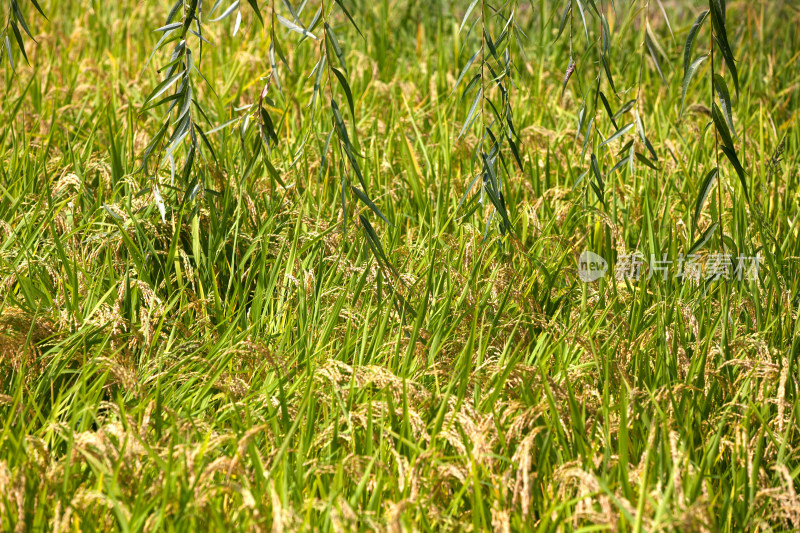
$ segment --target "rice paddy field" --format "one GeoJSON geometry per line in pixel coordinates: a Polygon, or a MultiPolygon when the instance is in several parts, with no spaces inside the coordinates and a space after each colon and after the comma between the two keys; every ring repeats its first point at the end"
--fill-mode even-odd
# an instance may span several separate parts
{"type": "Polygon", "coordinates": [[[800,271],[800,34],[800,7],[795,1],[585,0],[443,0],[173,1],[3,0],[0,39],[0,531],[27,531],[797,531],[800,527],[800,271]]]}

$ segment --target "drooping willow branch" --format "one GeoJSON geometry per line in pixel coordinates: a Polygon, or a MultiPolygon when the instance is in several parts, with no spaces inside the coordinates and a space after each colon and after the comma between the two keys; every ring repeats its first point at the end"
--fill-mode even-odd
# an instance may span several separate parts
{"type": "MultiPolygon", "coordinates": [[[[715,166],[706,174],[696,201],[693,219],[693,234],[696,229],[699,218],[710,190],[721,176],[721,169],[719,156],[720,150],[730,162],[740,181],[745,198],[749,204],[750,199],[744,170],[734,147],[734,139],[738,139],[735,131],[732,114],[732,102],[727,83],[724,77],[715,71],[714,50],[719,52],[733,82],[737,97],[739,92],[738,72],[728,38],[725,21],[726,6],[724,0],[708,0],[709,8],[698,16],[689,32],[684,49],[684,73],[681,100],[681,115],[684,108],[687,91],[697,71],[706,60],[710,58],[709,77],[709,93],[714,139],[715,166]],[[692,60],[692,53],[696,39],[709,15],[712,21],[709,31],[709,45],[708,52],[692,60]]],[[[715,230],[719,228],[720,247],[725,247],[722,214],[723,194],[722,187],[718,185],[718,221],[709,227],[697,240],[697,244],[693,248],[699,247],[710,239],[715,230]]]]}
{"type": "MultiPolygon", "coordinates": [[[[23,31],[32,41],[36,42],[29,27],[23,12],[19,4],[19,0],[9,0],[5,24],[0,35],[0,64],[7,58],[13,74],[16,71],[13,50],[15,45],[27,64],[28,60],[23,38],[23,31]]],[[[40,15],[46,19],[44,12],[39,4],[37,0],[30,0],[31,5],[38,11],[40,15]]]]}
{"type": "MultiPolygon", "coordinates": [[[[271,69],[259,98],[241,122],[245,130],[250,123],[249,117],[255,117],[265,147],[263,160],[271,174],[276,174],[267,155],[278,142],[276,127],[267,109],[272,102],[269,96],[271,82],[282,93],[282,85],[277,58],[289,69],[276,29],[279,25],[300,36],[298,45],[308,39],[319,43],[318,60],[311,73],[314,85],[307,125],[295,159],[301,155],[307,140],[314,129],[321,87],[327,87],[326,98],[331,127],[321,157],[323,170],[329,158],[328,152],[333,136],[341,175],[342,210],[346,221],[350,198],[356,198],[384,221],[389,222],[369,196],[357,154],[354,128],[348,129],[337,96],[337,86],[344,93],[351,117],[355,119],[355,108],[342,46],[329,20],[337,7],[357,31],[361,33],[342,0],[321,0],[311,23],[305,27],[296,8],[287,0],[281,1],[287,13],[285,17],[277,10],[275,0],[270,0],[268,21],[270,41],[268,53],[271,69]],[[350,181],[353,176],[357,183],[350,181]]],[[[194,75],[202,76],[194,62],[193,49],[188,40],[196,38],[196,46],[201,49],[205,40],[202,36],[202,16],[203,0],[179,0],[174,5],[164,26],[156,30],[163,33],[153,53],[171,43],[175,43],[169,62],[161,68],[164,78],[146,100],[142,111],[163,106],[167,108],[163,124],[144,151],[142,167],[146,172],[151,156],[165,152],[161,161],[170,161],[174,168],[175,151],[186,138],[191,139],[181,175],[185,186],[196,156],[204,146],[213,154],[204,131],[198,126],[194,110],[205,118],[202,108],[195,98],[194,75]],[[183,20],[175,20],[183,7],[183,20]]],[[[222,20],[236,13],[234,35],[241,24],[241,3],[236,0],[226,7],[214,21],[222,20]]],[[[250,7],[263,25],[264,19],[257,1],[248,0],[250,7]]],[[[212,8],[212,14],[221,7],[222,1],[218,0],[212,8]]]]}
{"type": "MultiPolygon", "coordinates": [[[[203,43],[208,42],[203,36],[203,0],[177,0],[169,12],[164,26],[157,29],[162,35],[148,61],[164,46],[175,42],[168,62],[158,70],[163,73],[163,79],[152,91],[145,101],[141,112],[154,108],[167,108],[161,126],[145,149],[140,170],[148,174],[150,158],[154,156],[159,157],[158,169],[166,162],[170,162],[171,184],[175,182],[176,171],[175,162],[176,151],[188,140],[189,147],[180,174],[180,183],[192,198],[205,189],[205,182],[201,173],[193,166],[197,156],[204,156],[204,146],[213,157],[214,151],[198,121],[198,116],[210,122],[202,107],[195,97],[196,91],[195,87],[196,75],[205,80],[198,66],[202,58],[203,43]],[[196,60],[194,50],[198,52],[196,60]]],[[[158,191],[158,184],[154,182],[154,191],[163,219],[164,213],[163,202],[158,191]]]]}
{"type": "Polygon", "coordinates": [[[518,1],[508,2],[499,7],[491,5],[487,0],[474,0],[464,15],[459,32],[468,27],[468,37],[476,28],[480,33],[479,46],[462,70],[453,90],[454,94],[463,81],[467,82],[460,98],[473,98],[458,138],[464,136],[477,121],[479,125],[479,136],[473,156],[474,165],[480,169],[468,185],[458,205],[458,209],[466,203],[466,217],[481,209],[489,198],[489,206],[484,233],[485,240],[496,213],[500,217],[498,228],[502,236],[513,231],[503,191],[503,179],[511,174],[515,163],[522,172],[523,165],[518,146],[519,136],[514,125],[511,93],[515,78],[519,73],[512,58],[511,47],[526,37],[516,21],[518,1]],[[473,190],[480,180],[479,190],[470,197],[473,190]],[[476,59],[480,63],[473,69],[476,59]]]}
{"type": "MultiPolygon", "coordinates": [[[[634,174],[637,162],[652,170],[658,170],[659,160],[655,150],[646,133],[643,120],[643,104],[642,91],[644,67],[648,56],[663,83],[666,84],[659,57],[667,57],[649,25],[650,0],[643,0],[637,11],[632,8],[618,33],[623,33],[633,24],[636,15],[640,13],[641,39],[638,74],[635,96],[623,102],[619,96],[629,92],[623,87],[618,90],[612,74],[612,34],[605,14],[594,1],[587,2],[588,10],[578,1],[568,0],[563,10],[557,40],[561,36],[568,21],[570,30],[569,39],[570,59],[562,85],[562,95],[577,66],[575,61],[572,29],[575,5],[577,5],[588,48],[587,53],[598,41],[600,46],[596,73],[593,83],[585,92],[579,89],[583,95],[578,116],[578,134],[583,133],[582,160],[591,146],[589,168],[577,179],[580,183],[591,173],[587,182],[603,206],[607,208],[606,199],[606,182],[615,172],[626,167],[634,174]],[[624,141],[631,131],[635,132],[617,152],[620,157],[608,172],[602,173],[599,156],[611,149],[611,142],[624,141]],[[601,104],[613,129],[596,148],[592,141],[595,131],[600,132],[601,128],[597,114],[601,109],[601,104]],[[599,36],[596,41],[592,41],[589,21],[598,20],[599,36]],[[607,97],[602,88],[602,80],[606,80],[612,98],[607,97]],[[617,110],[613,112],[612,105],[617,101],[622,102],[617,110]],[[588,100],[593,85],[594,89],[593,100],[588,100]]],[[[670,20],[663,13],[668,26],[670,20]]]]}
{"type": "MultiPolygon", "coordinates": [[[[268,19],[270,72],[257,100],[246,113],[212,129],[209,134],[233,123],[239,123],[243,151],[249,129],[255,124],[261,138],[244,173],[243,180],[249,175],[258,155],[273,179],[283,185],[280,175],[271,161],[272,150],[279,144],[278,128],[284,121],[274,121],[269,112],[275,108],[270,93],[272,85],[282,94],[282,82],[277,58],[291,72],[276,30],[281,27],[298,36],[297,46],[306,41],[318,42],[317,61],[309,77],[313,79],[313,89],[304,128],[292,165],[304,154],[304,148],[311,135],[316,133],[316,120],[319,109],[326,111],[330,126],[320,157],[320,177],[326,169],[335,168],[339,175],[342,217],[344,231],[351,212],[355,213],[360,202],[386,223],[392,225],[370,197],[360,162],[355,124],[355,105],[341,41],[333,27],[332,17],[337,10],[363,39],[361,32],[343,0],[320,0],[313,19],[306,26],[300,18],[306,2],[297,10],[289,0],[281,0],[285,16],[279,11],[275,0],[270,0],[268,19]],[[341,100],[346,101],[352,126],[348,129],[346,115],[340,104],[341,100]]],[[[196,114],[208,120],[195,96],[194,84],[195,74],[204,79],[195,63],[190,39],[201,50],[205,40],[202,36],[203,0],[178,0],[170,12],[165,25],[156,30],[163,33],[153,53],[171,43],[175,43],[168,63],[161,68],[164,78],[145,101],[144,109],[167,107],[161,127],[144,151],[141,169],[147,172],[149,159],[158,155],[159,161],[157,168],[169,160],[174,182],[176,150],[189,138],[188,148],[181,172],[180,186],[185,187],[191,198],[204,189],[202,172],[195,168],[198,154],[203,155],[206,150],[213,156],[213,150],[205,132],[197,125],[196,114]],[[175,21],[182,7],[183,20],[175,21]]],[[[383,270],[397,278],[397,273],[387,258],[375,229],[365,215],[359,213],[358,217],[369,247],[383,270]]],[[[211,10],[212,15],[219,9],[221,14],[213,22],[225,19],[236,13],[233,34],[237,33],[242,21],[240,0],[235,0],[222,9],[223,0],[217,0],[211,10]]],[[[257,0],[248,0],[248,4],[262,25],[266,23],[257,0]]],[[[164,218],[163,201],[154,182],[154,197],[164,218]]]]}

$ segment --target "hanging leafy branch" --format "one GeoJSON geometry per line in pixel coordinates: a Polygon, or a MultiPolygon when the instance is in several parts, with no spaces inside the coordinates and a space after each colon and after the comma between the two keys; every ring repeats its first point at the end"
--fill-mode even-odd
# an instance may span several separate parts
{"type": "Polygon", "coordinates": [[[463,18],[459,32],[468,29],[467,40],[475,29],[480,33],[479,44],[473,55],[468,59],[457,80],[453,92],[457,91],[462,82],[467,80],[461,95],[462,100],[471,98],[471,105],[457,138],[464,136],[477,121],[479,125],[479,139],[474,151],[473,164],[480,169],[468,185],[458,205],[459,210],[469,196],[466,206],[467,216],[483,208],[488,197],[489,209],[484,232],[484,240],[496,213],[500,218],[498,225],[501,236],[513,231],[503,191],[503,180],[514,172],[514,163],[522,171],[523,166],[519,148],[519,135],[514,125],[511,93],[518,70],[512,58],[511,48],[514,43],[522,50],[520,42],[525,40],[526,36],[516,21],[518,1],[509,1],[499,7],[492,5],[486,0],[473,0],[463,18]],[[473,190],[480,180],[479,190],[470,197],[473,190]]]}
{"type": "MultiPolygon", "coordinates": [[[[147,65],[159,50],[174,43],[168,62],[159,69],[164,78],[152,91],[143,104],[142,112],[155,108],[166,108],[162,124],[144,151],[140,171],[149,172],[149,160],[154,156],[159,159],[156,170],[169,161],[171,172],[171,184],[175,183],[175,152],[188,140],[188,150],[180,173],[181,177],[180,183],[192,198],[205,189],[205,182],[201,172],[193,172],[195,159],[199,156],[204,157],[203,146],[214,156],[214,151],[198,121],[198,117],[210,122],[196,97],[196,75],[205,80],[198,66],[202,59],[203,43],[209,43],[203,36],[203,0],[178,0],[173,5],[163,26],[155,30],[162,35],[148,60],[147,65]]],[[[154,183],[154,193],[163,217],[163,209],[157,183],[154,183]]]]}
{"type": "MultiPolygon", "coordinates": [[[[12,69],[12,73],[16,71],[13,50],[14,44],[26,63],[28,63],[28,58],[23,39],[23,31],[32,41],[36,42],[32,34],[19,3],[19,0],[9,0],[6,19],[6,23],[0,36],[0,62],[7,58],[12,69]]],[[[31,4],[42,17],[47,18],[37,0],[30,0],[31,4]]]]}
{"type": "MultiPolygon", "coordinates": [[[[560,25],[556,40],[560,38],[569,22],[569,39],[570,59],[562,84],[562,97],[567,84],[577,68],[574,55],[573,31],[574,6],[577,5],[588,48],[584,56],[599,42],[599,54],[596,73],[592,85],[583,91],[579,85],[578,90],[583,94],[578,117],[578,135],[583,131],[582,161],[591,146],[589,168],[577,179],[578,184],[591,174],[587,182],[603,206],[606,206],[605,195],[606,180],[617,171],[627,166],[632,176],[638,163],[657,171],[659,160],[657,154],[648,137],[641,117],[644,113],[642,91],[644,71],[647,56],[650,60],[662,83],[667,84],[660,61],[668,58],[651,27],[649,21],[650,0],[643,0],[638,9],[631,9],[619,32],[626,32],[633,25],[636,15],[640,14],[641,38],[638,75],[635,96],[623,102],[616,111],[612,110],[612,102],[622,101],[621,96],[628,93],[631,89],[617,88],[612,74],[611,43],[612,36],[606,15],[593,0],[587,2],[587,10],[579,0],[568,0],[562,12],[560,25]],[[613,141],[623,141],[632,131],[632,135],[616,154],[621,157],[608,172],[603,173],[592,139],[595,131],[602,133],[597,115],[602,106],[613,130],[603,137],[597,149],[609,150],[613,141]],[[599,37],[592,42],[594,24],[586,23],[595,19],[599,28],[599,37]],[[604,79],[613,98],[609,98],[602,89],[604,79]],[[588,100],[593,87],[594,91],[593,100],[588,100]]],[[[671,29],[666,13],[661,5],[667,25],[671,29]]]]}
{"type": "MultiPolygon", "coordinates": [[[[235,122],[241,122],[241,134],[243,140],[254,117],[263,143],[262,159],[271,175],[280,182],[280,177],[269,159],[269,153],[278,143],[277,129],[268,109],[274,105],[269,95],[272,84],[282,93],[282,83],[277,58],[291,72],[276,31],[278,25],[300,36],[298,44],[308,40],[319,43],[318,60],[311,72],[314,84],[307,127],[295,155],[295,162],[304,152],[304,146],[315,129],[318,98],[325,87],[331,127],[321,155],[321,172],[326,168],[332,137],[338,158],[341,186],[342,210],[346,224],[349,201],[355,197],[388,224],[387,219],[369,196],[359,160],[354,128],[348,129],[337,96],[337,86],[345,96],[350,117],[355,118],[355,107],[351,88],[346,76],[347,70],[343,49],[330,21],[335,9],[339,10],[360,35],[360,30],[342,0],[321,1],[310,24],[305,26],[299,16],[300,12],[287,0],[281,0],[288,16],[284,16],[276,9],[275,0],[271,0],[269,7],[268,28],[270,40],[268,54],[271,68],[259,97],[246,114],[215,128],[212,132],[235,122]],[[321,26],[321,35],[315,33],[321,26]]],[[[142,169],[147,171],[149,158],[164,151],[162,161],[170,161],[174,181],[174,158],[176,150],[187,137],[190,141],[182,172],[182,185],[189,183],[193,162],[204,146],[213,154],[207,135],[197,123],[196,116],[208,119],[195,98],[194,75],[204,78],[195,64],[190,38],[196,38],[196,47],[201,54],[205,40],[202,36],[202,14],[203,0],[177,0],[164,25],[156,31],[164,33],[152,53],[175,42],[169,62],[159,70],[165,73],[163,79],[147,98],[142,111],[165,106],[167,110],[160,129],[152,139],[143,156],[142,169]],[[182,7],[183,20],[175,21],[182,7]]],[[[214,22],[236,15],[233,34],[238,33],[242,18],[240,1],[236,0],[221,10],[214,22]]],[[[248,0],[251,9],[262,25],[265,21],[257,0],[248,0]]],[[[212,14],[221,8],[222,0],[218,0],[211,9],[212,14]]],[[[203,187],[202,178],[197,185],[203,187]]]]}
{"type": "MultiPolygon", "coordinates": [[[[327,67],[327,84],[329,92],[329,102],[333,127],[331,131],[336,133],[337,146],[340,165],[341,197],[342,201],[343,223],[346,224],[348,190],[385,222],[391,225],[368,195],[367,188],[357,157],[361,157],[352,142],[339,106],[336,100],[333,82],[334,76],[345,95],[353,122],[355,122],[355,112],[352,91],[344,74],[332,64],[331,49],[342,69],[347,74],[347,69],[339,40],[329,22],[330,13],[326,13],[325,0],[322,0],[321,13],[323,24],[323,38],[320,44],[320,61],[316,68],[327,67]],[[352,183],[353,174],[357,179],[361,189],[352,183]]],[[[340,1],[336,0],[335,5],[339,6],[360,34],[358,27],[340,1]]],[[[324,162],[330,143],[330,132],[321,156],[324,162]]],[[[369,226],[364,226],[367,236],[371,238],[369,226]]],[[[355,126],[352,131],[355,137],[355,126]]]]}
{"type": "MultiPolygon", "coordinates": [[[[725,21],[726,7],[724,0],[709,0],[709,8],[698,15],[689,33],[684,49],[684,73],[682,86],[680,114],[683,113],[687,91],[697,71],[706,60],[710,58],[709,78],[711,113],[714,135],[715,166],[708,171],[701,186],[695,205],[692,231],[696,229],[698,220],[710,190],[722,175],[719,156],[720,151],[726,156],[738,177],[746,200],[750,201],[745,172],[734,147],[734,139],[738,139],[735,131],[732,114],[732,102],[728,85],[724,77],[715,71],[715,50],[721,55],[728,74],[733,82],[737,97],[739,92],[738,72],[728,38],[725,21]],[[692,54],[697,37],[710,15],[711,25],[709,32],[709,47],[707,52],[692,60],[692,54]]],[[[718,187],[718,221],[712,228],[719,227],[720,243],[724,247],[724,236],[722,214],[722,187],[718,187]]]]}

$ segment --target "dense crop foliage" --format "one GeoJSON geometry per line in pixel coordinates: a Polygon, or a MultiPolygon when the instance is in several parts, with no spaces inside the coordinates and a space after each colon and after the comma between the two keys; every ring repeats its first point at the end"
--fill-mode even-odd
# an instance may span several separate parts
{"type": "Polygon", "coordinates": [[[800,11],[793,2],[707,0],[436,0],[182,0],[152,1],[6,0],[0,16],[3,93],[0,128],[0,530],[481,530],[786,531],[800,529],[800,323],[798,134],[800,11]]]}

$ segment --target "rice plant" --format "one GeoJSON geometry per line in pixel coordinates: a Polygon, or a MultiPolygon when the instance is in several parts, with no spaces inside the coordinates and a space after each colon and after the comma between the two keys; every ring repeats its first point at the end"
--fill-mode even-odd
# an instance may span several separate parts
{"type": "Polygon", "coordinates": [[[181,0],[151,1],[7,0],[0,12],[0,70],[3,77],[0,137],[0,526],[3,531],[385,530],[396,531],[793,531],[800,528],[800,404],[797,379],[800,345],[798,73],[800,8],[787,1],[528,0],[181,0]]]}

